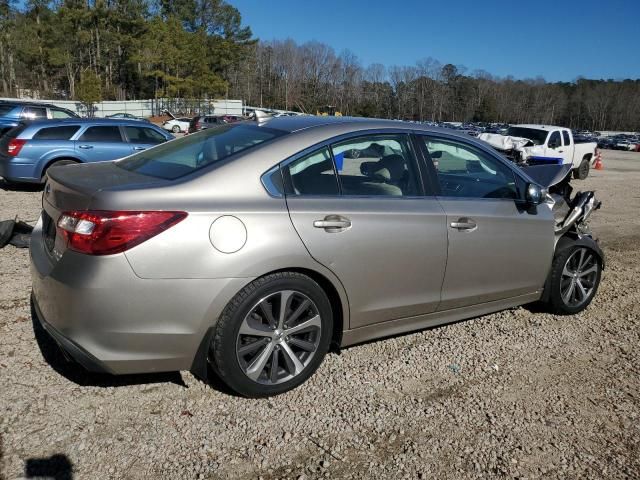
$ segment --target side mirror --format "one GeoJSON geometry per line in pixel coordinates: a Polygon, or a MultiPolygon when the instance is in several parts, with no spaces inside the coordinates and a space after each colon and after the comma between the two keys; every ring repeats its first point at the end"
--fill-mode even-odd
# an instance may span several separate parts
{"type": "Polygon", "coordinates": [[[538,185],[533,183],[529,183],[526,188],[525,195],[525,199],[528,204],[533,206],[538,205],[544,202],[547,193],[546,189],[541,187],[538,185]]]}
{"type": "Polygon", "coordinates": [[[548,147],[554,149],[558,147],[560,145],[556,142],[549,142],[548,145],[548,147]]]}

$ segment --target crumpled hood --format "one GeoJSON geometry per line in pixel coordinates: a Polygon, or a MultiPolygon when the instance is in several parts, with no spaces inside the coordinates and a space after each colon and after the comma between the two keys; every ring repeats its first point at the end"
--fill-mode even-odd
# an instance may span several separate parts
{"type": "Polygon", "coordinates": [[[477,138],[487,143],[496,149],[503,150],[507,150],[520,149],[528,145],[532,145],[531,140],[522,137],[508,136],[499,134],[485,133],[481,133],[477,138]]]}

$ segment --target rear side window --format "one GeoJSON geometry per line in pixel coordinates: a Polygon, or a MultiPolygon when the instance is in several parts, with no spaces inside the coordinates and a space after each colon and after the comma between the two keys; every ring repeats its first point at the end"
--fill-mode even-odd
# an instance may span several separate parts
{"type": "Polygon", "coordinates": [[[166,138],[160,133],[151,128],[143,127],[132,127],[124,127],[125,131],[130,143],[141,144],[153,144],[153,145],[165,142],[166,138]]]}
{"type": "Polygon", "coordinates": [[[30,106],[24,108],[22,114],[22,118],[33,119],[47,119],[46,108],[42,107],[36,107],[30,106]]]}
{"type": "Polygon", "coordinates": [[[41,129],[33,135],[33,139],[40,140],[68,140],[79,130],[79,126],[59,126],[57,127],[50,127],[41,129]]]}
{"type": "Polygon", "coordinates": [[[414,196],[418,194],[417,180],[412,166],[413,156],[409,146],[407,135],[372,135],[348,140],[331,146],[343,195],[376,196],[414,196]]]}
{"type": "Polygon", "coordinates": [[[295,195],[339,195],[339,189],[335,170],[329,149],[325,147],[322,149],[295,160],[283,168],[283,173],[286,184],[290,187],[286,189],[295,195]]]}
{"type": "Polygon", "coordinates": [[[57,119],[74,118],[74,116],[67,112],[63,110],[54,109],[50,109],[51,114],[53,119],[57,119]]]}
{"type": "Polygon", "coordinates": [[[144,151],[117,162],[118,167],[146,175],[172,180],[187,175],[207,166],[220,162],[233,155],[250,149],[284,134],[285,132],[255,125],[242,124],[217,127],[204,130],[200,134],[185,137],[160,145],[150,151],[144,151]]]}
{"type": "Polygon", "coordinates": [[[564,141],[564,146],[568,146],[571,144],[570,139],[570,137],[568,131],[562,131],[562,133],[564,141]]]}
{"type": "Polygon", "coordinates": [[[78,140],[88,142],[123,142],[119,127],[115,126],[96,126],[92,127],[88,127],[78,140]]]}

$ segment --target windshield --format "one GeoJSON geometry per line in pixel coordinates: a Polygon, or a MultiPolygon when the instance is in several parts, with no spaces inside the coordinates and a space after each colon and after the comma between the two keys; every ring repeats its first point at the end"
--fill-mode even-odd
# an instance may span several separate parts
{"type": "Polygon", "coordinates": [[[521,137],[531,140],[535,145],[541,145],[545,142],[548,132],[544,130],[535,129],[522,127],[509,127],[507,131],[507,136],[521,137]]]}
{"type": "Polygon", "coordinates": [[[207,166],[221,161],[235,154],[246,150],[284,134],[285,132],[278,130],[246,124],[236,124],[207,129],[199,133],[168,142],[151,149],[115,162],[118,167],[145,175],[172,180],[192,173],[207,166]]]}

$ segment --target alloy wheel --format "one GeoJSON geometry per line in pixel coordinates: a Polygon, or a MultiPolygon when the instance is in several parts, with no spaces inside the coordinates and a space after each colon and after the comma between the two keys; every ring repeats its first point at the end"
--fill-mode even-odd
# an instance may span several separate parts
{"type": "Polygon", "coordinates": [[[599,268],[599,263],[595,254],[587,248],[578,248],[568,258],[563,268],[560,287],[562,301],[569,307],[576,307],[581,305],[589,299],[595,287],[599,268]]]}
{"type": "Polygon", "coordinates": [[[300,374],[310,362],[314,356],[321,339],[321,319],[318,308],[308,296],[298,291],[284,290],[269,295],[258,302],[245,317],[240,327],[236,342],[236,353],[239,364],[246,376],[257,383],[273,385],[288,381],[300,374]]]}

